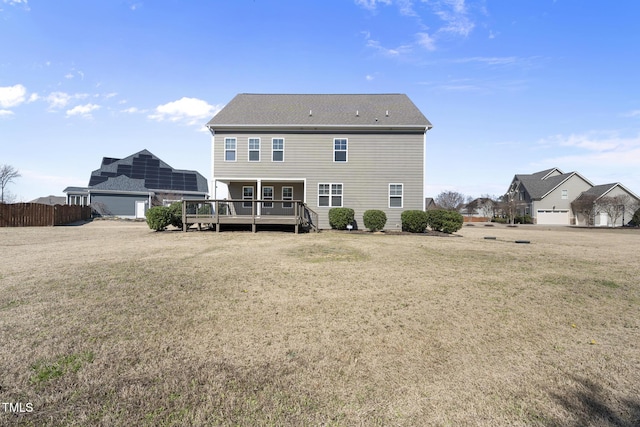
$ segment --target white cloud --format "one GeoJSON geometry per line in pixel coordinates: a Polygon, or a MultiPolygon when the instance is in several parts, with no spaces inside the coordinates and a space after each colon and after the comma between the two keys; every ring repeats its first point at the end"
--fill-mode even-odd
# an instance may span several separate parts
{"type": "Polygon", "coordinates": [[[13,85],[15,86],[0,87],[0,106],[6,108],[10,108],[19,105],[25,101],[26,92],[26,88],[20,84],[13,85]]]}
{"type": "Polygon", "coordinates": [[[464,37],[468,36],[475,26],[469,17],[466,5],[464,0],[443,0],[439,2],[430,3],[434,9],[434,13],[446,24],[438,31],[456,34],[464,37]]]}
{"type": "Polygon", "coordinates": [[[91,95],[84,93],[70,94],[63,92],[57,91],[59,92],[53,92],[48,95],[44,99],[49,105],[49,109],[56,110],[64,108],[70,104],[72,100],[80,100],[88,98],[91,95]]]}
{"type": "Polygon", "coordinates": [[[0,109],[0,117],[13,115],[14,113],[12,111],[8,110],[0,109]]]}
{"type": "Polygon", "coordinates": [[[49,104],[50,109],[56,109],[63,108],[69,103],[72,98],[72,96],[66,93],[62,92],[51,92],[45,99],[49,104]]]}
{"type": "Polygon", "coordinates": [[[555,135],[538,142],[544,147],[564,147],[573,151],[568,154],[548,159],[548,164],[564,164],[597,166],[601,168],[609,167],[616,168],[622,166],[633,166],[640,167],[640,135],[624,137],[615,132],[590,132],[585,134],[555,135]]]}
{"type": "Polygon", "coordinates": [[[129,107],[129,108],[122,110],[120,110],[121,112],[126,113],[133,114],[140,113],[144,113],[148,110],[142,110],[136,107],[129,107]]]}
{"type": "MultiPolygon", "coordinates": [[[[11,6],[15,6],[22,5],[26,11],[30,10],[28,5],[28,1],[26,0],[2,0],[3,3],[11,6]]],[[[0,11],[2,10],[1,8],[0,11]]]]}
{"type": "Polygon", "coordinates": [[[98,110],[101,106],[94,104],[87,104],[83,105],[80,105],[66,111],[67,117],[76,116],[81,116],[85,118],[91,118],[91,112],[98,110]]]}
{"type": "Polygon", "coordinates": [[[418,41],[417,41],[419,45],[426,49],[430,51],[432,51],[436,50],[435,41],[428,33],[424,33],[422,32],[416,34],[418,41]]]}
{"type": "Polygon", "coordinates": [[[376,9],[379,3],[380,4],[389,5],[391,4],[391,0],[355,0],[355,4],[356,4],[368,10],[372,11],[376,9]]]}
{"type": "Polygon", "coordinates": [[[374,80],[374,76],[370,75],[366,75],[365,78],[368,81],[372,81],[374,80]]]}
{"type": "Polygon", "coordinates": [[[156,108],[154,113],[147,116],[151,119],[161,121],[180,122],[189,125],[202,125],[204,121],[209,119],[215,115],[222,107],[218,105],[209,105],[206,101],[195,98],[184,97],[179,100],[160,105],[156,108]]]}
{"type": "Polygon", "coordinates": [[[396,48],[388,48],[381,45],[379,41],[370,38],[370,32],[361,32],[365,36],[366,42],[366,46],[375,50],[384,56],[393,57],[397,57],[403,54],[410,52],[412,49],[410,45],[402,45],[396,48]]]}
{"type": "Polygon", "coordinates": [[[636,117],[640,117],[640,110],[634,110],[624,114],[623,116],[626,117],[632,117],[630,118],[636,117]]]}

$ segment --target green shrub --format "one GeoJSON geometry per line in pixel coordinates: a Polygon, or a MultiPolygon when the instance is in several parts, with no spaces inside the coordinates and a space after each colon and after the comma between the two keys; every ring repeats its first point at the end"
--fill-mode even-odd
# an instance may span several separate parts
{"type": "Polygon", "coordinates": [[[172,223],[172,215],[168,207],[162,206],[156,206],[148,209],[145,215],[148,226],[153,230],[158,231],[162,231],[166,229],[166,227],[172,223]]]}
{"type": "Polygon", "coordinates": [[[418,210],[408,210],[402,212],[401,217],[402,226],[402,230],[414,233],[421,233],[425,232],[428,224],[427,217],[427,212],[418,210]]]}
{"type": "Polygon", "coordinates": [[[527,214],[525,215],[519,215],[515,216],[514,221],[515,224],[533,224],[533,221],[531,216],[527,214]]]}
{"type": "Polygon", "coordinates": [[[463,224],[463,217],[459,212],[444,210],[431,210],[427,212],[427,218],[428,226],[433,230],[450,234],[461,229],[463,224]]]}
{"type": "Polygon", "coordinates": [[[639,227],[640,227],[640,208],[636,210],[629,224],[632,226],[639,227]]]}
{"type": "Polygon", "coordinates": [[[506,224],[508,223],[508,219],[503,217],[493,217],[491,220],[491,222],[495,222],[501,224],[506,224]]]}
{"type": "Polygon", "coordinates": [[[345,230],[348,224],[352,224],[354,221],[354,210],[349,208],[331,208],[328,213],[330,226],[334,229],[345,230]]]}
{"type": "Polygon", "coordinates": [[[386,214],[380,210],[368,210],[364,212],[363,217],[364,226],[373,232],[378,231],[383,229],[386,224],[387,220],[386,214]]]}
{"type": "Polygon", "coordinates": [[[182,229],[183,225],[182,220],[182,202],[173,202],[168,208],[169,213],[170,212],[171,216],[171,220],[170,224],[178,228],[182,229]]]}

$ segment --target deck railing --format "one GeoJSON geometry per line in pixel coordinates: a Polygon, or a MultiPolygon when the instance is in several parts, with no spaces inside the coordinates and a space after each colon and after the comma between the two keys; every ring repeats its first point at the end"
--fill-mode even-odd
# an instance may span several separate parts
{"type": "Polygon", "coordinates": [[[317,224],[318,215],[304,203],[299,200],[259,200],[221,199],[192,199],[183,201],[182,212],[183,231],[187,231],[191,225],[197,224],[200,229],[203,223],[215,226],[216,231],[220,231],[220,224],[247,224],[252,226],[252,231],[256,232],[256,226],[260,224],[281,225],[293,225],[297,234],[300,227],[318,232],[317,224]]]}

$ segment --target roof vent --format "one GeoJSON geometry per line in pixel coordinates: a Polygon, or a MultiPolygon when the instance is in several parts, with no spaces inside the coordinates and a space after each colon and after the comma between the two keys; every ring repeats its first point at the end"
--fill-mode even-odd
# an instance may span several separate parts
{"type": "Polygon", "coordinates": [[[312,110],[309,110],[309,116],[312,116],[312,110]]]}
{"type": "Polygon", "coordinates": [[[389,117],[389,112],[390,111],[386,110],[386,117],[389,117]]]}
{"type": "Polygon", "coordinates": [[[356,116],[359,117],[359,110],[356,110],[356,116]]]}

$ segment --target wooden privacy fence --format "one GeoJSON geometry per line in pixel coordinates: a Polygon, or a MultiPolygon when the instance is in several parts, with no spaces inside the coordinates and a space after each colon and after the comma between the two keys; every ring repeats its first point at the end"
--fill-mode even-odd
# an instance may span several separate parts
{"type": "Polygon", "coordinates": [[[63,225],[82,220],[87,220],[91,218],[91,207],[75,205],[57,205],[53,206],[49,205],[33,203],[19,203],[15,204],[0,204],[0,227],[48,226],[63,225]]]}

